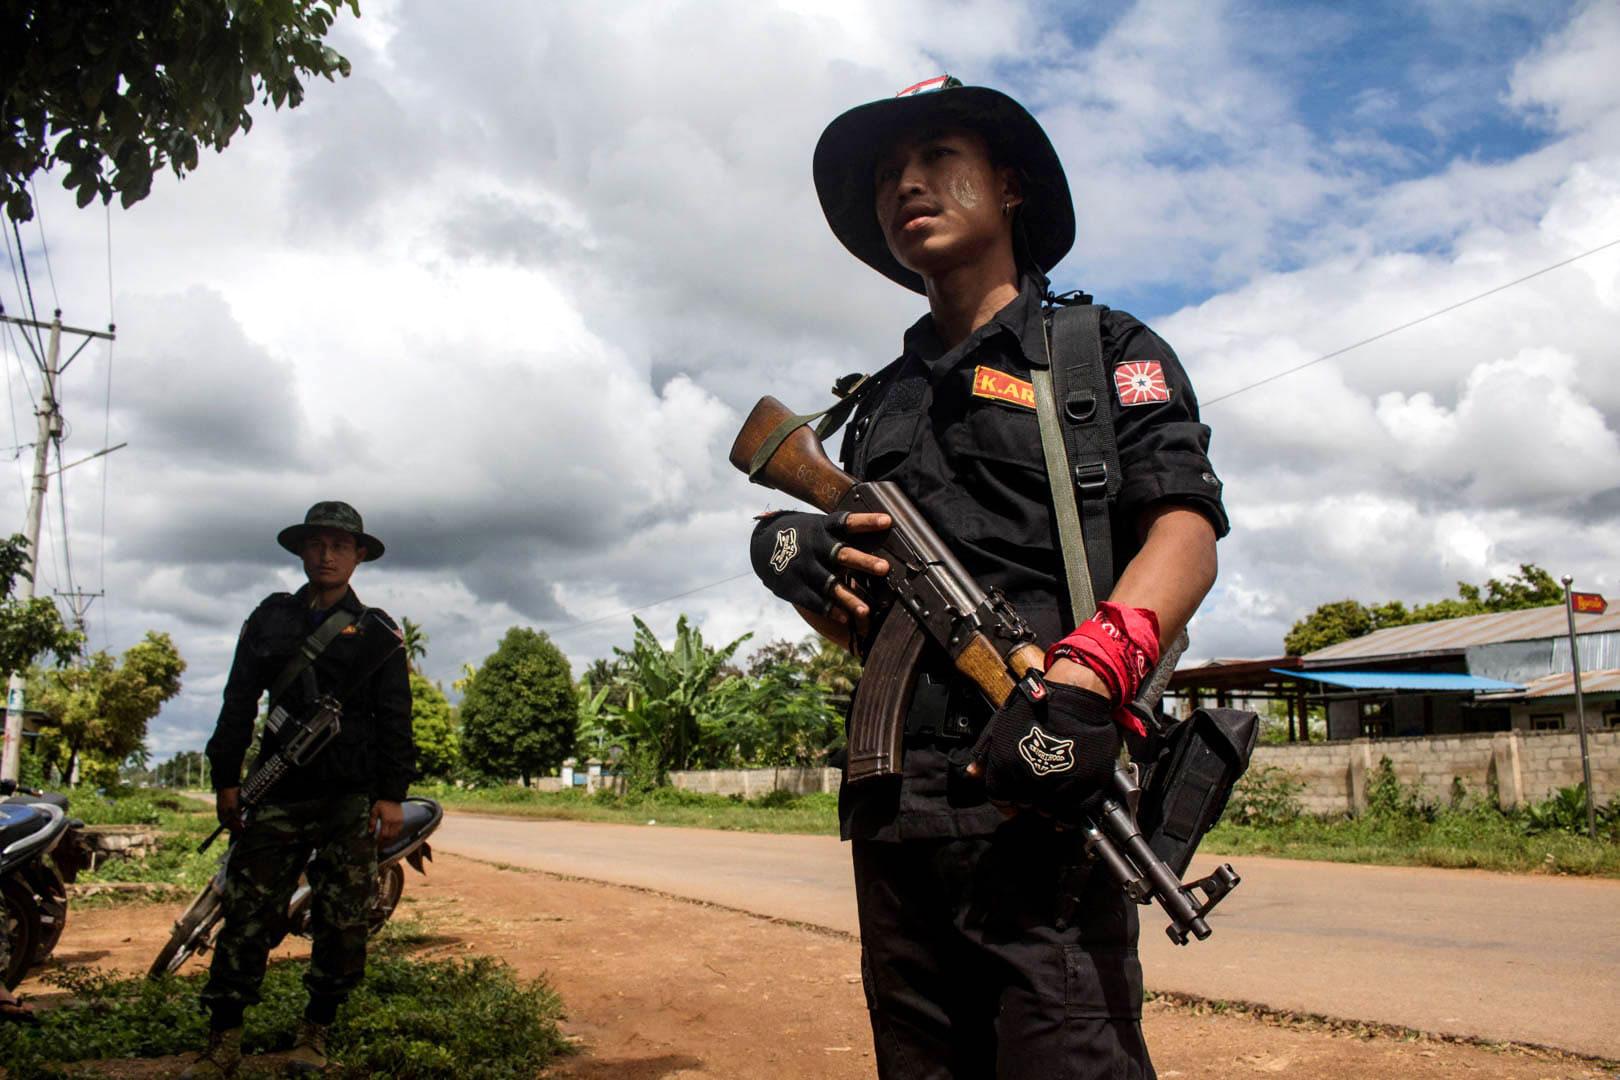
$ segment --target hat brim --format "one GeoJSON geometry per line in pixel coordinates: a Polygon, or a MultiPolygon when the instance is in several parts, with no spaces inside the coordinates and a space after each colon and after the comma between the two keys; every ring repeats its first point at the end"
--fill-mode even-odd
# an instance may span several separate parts
{"type": "Polygon", "coordinates": [[[813,163],[814,179],[823,211],[835,235],[852,254],[890,279],[918,293],[926,293],[922,276],[900,264],[890,251],[877,219],[873,178],[877,155],[903,132],[934,124],[966,126],[985,135],[998,159],[1019,169],[1023,186],[1020,212],[1030,255],[1042,272],[1050,272],[1073,246],[1076,230],[1072,198],[1061,163],[1045,132],[1031,114],[1009,96],[987,87],[961,86],[932,92],[871,102],[846,111],[827,126],[816,146],[813,163]]]}
{"type": "MultiPolygon", "coordinates": [[[[338,527],[299,523],[283,529],[277,536],[278,544],[293,554],[302,557],[302,546],[307,537],[319,529],[338,527]]],[[[382,557],[385,547],[379,539],[369,534],[352,530],[339,529],[351,533],[356,539],[356,543],[367,551],[363,561],[374,561],[382,557]]]]}

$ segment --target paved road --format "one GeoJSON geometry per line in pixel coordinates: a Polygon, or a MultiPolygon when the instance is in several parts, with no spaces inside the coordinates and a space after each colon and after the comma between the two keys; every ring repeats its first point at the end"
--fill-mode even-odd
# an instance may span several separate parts
{"type": "MultiPolygon", "coordinates": [[[[1159,910],[1143,910],[1142,948],[1149,987],[1352,1019],[1386,1022],[1428,1031],[1537,1043],[1620,1060],[1620,882],[1304,862],[1247,856],[1234,860],[1245,881],[1212,915],[1213,938],[1178,949],[1163,935],[1159,910]]],[[[856,919],[848,852],[835,839],[672,828],[526,820],[450,814],[433,842],[446,850],[481,859],[653,889],[766,915],[854,933],[856,919]]],[[[1205,873],[1217,860],[1201,859],[1194,871],[1205,873]]]]}

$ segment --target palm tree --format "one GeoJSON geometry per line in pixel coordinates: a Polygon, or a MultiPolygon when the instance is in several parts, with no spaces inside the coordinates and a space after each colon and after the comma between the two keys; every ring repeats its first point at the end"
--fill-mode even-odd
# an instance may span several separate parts
{"type": "Polygon", "coordinates": [[[413,673],[419,672],[417,661],[425,658],[429,637],[419,624],[404,616],[401,620],[401,629],[409,670],[413,673]]]}

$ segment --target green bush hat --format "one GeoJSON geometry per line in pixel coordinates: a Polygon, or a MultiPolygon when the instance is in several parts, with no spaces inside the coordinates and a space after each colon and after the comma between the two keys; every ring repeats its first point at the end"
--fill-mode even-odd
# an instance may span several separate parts
{"type": "Polygon", "coordinates": [[[858,106],[837,117],[824,131],[815,149],[813,167],[815,184],[824,213],[834,233],[855,256],[889,278],[919,293],[926,292],[921,276],[899,264],[889,250],[877,220],[873,178],[877,155],[903,132],[929,126],[963,126],[985,136],[998,162],[1018,169],[1024,201],[1018,212],[1029,256],[1043,273],[1051,271],[1073,246],[1076,229],[1072,199],[1061,162],[1042,128],[1029,112],[1009,96],[988,87],[968,86],[946,74],[905,88],[895,96],[858,106]]]}
{"type": "Polygon", "coordinates": [[[383,555],[385,548],[379,539],[365,532],[361,516],[351,505],[340,501],[323,501],[315,504],[309,509],[302,523],[289,526],[280,531],[276,539],[282,547],[296,555],[302,555],[302,546],[307,537],[317,529],[327,528],[353,533],[357,544],[364,547],[367,552],[363,561],[374,561],[383,555]]]}

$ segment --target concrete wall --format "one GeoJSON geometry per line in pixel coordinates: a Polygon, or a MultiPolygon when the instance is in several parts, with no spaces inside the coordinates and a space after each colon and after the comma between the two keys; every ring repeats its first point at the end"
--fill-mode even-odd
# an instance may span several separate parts
{"type": "MultiPolygon", "coordinates": [[[[1257,747],[1251,767],[1274,766],[1287,770],[1306,785],[1299,797],[1305,811],[1315,814],[1355,813],[1366,806],[1366,784],[1383,757],[1390,757],[1395,774],[1404,783],[1421,787],[1432,799],[1447,799],[1454,777],[1460,778],[1470,795],[1484,794],[1494,779],[1501,805],[1509,807],[1542,800],[1557,789],[1579,783],[1582,778],[1579,738],[1575,732],[1510,732],[1270,746],[1257,747]]],[[[1594,789],[1599,804],[1620,796],[1620,731],[1596,731],[1588,734],[1594,789]]]]}
{"type": "Polygon", "coordinates": [[[736,794],[748,798],[760,796],[778,788],[797,794],[837,792],[840,781],[840,770],[828,768],[785,768],[745,769],[672,772],[668,775],[672,786],[696,792],[729,795],[736,794]]]}

